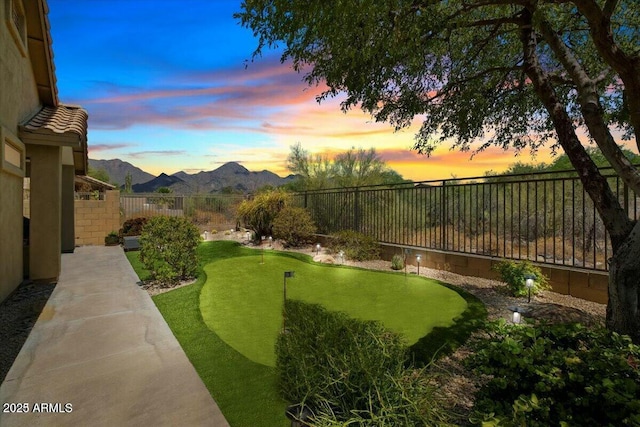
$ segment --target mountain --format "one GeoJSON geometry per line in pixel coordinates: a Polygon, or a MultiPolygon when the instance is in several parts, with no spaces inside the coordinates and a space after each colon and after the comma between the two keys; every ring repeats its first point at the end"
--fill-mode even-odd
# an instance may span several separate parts
{"type": "Polygon", "coordinates": [[[235,162],[229,162],[212,171],[204,171],[191,175],[184,172],[179,172],[173,175],[189,185],[193,192],[204,193],[218,192],[224,189],[230,189],[241,192],[251,192],[266,185],[271,185],[275,187],[283,185],[295,179],[293,175],[283,178],[269,171],[265,170],[258,172],[254,172],[250,171],[243,166],[235,162]]]}
{"type": "Polygon", "coordinates": [[[137,193],[155,192],[158,188],[166,187],[176,194],[207,193],[214,193],[224,191],[228,191],[245,193],[252,192],[266,185],[277,187],[297,179],[293,174],[283,178],[270,171],[265,170],[257,172],[250,171],[243,166],[235,162],[229,162],[212,171],[204,171],[193,174],[189,174],[183,171],[170,175],[163,173],[157,177],[145,172],[131,164],[118,159],[108,160],[96,160],[90,159],[89,163],[92,168],[105,170],[110,177],[111,182],[117,182],[120,186],[124,185],[126,174],[130,173],[132,177],[132,190],[137,193]]]}
{"type": "Polygon", "coordinates": [[[162,174],[144,183],[132,185],[133,192],[138,193],[150,193],[155,191],[162,187],[167,187],[172,189],[174,193],[185,193],[185,191],[176,191],[178,186],[182,187],[189,188],[182,179],[162,173],[162,174]]]}
{"type": "Polygon", "coordinates": [[[138,184],[147,182],[155,178],[152,174],[147,173],[131,164],[118,159],[102,160],[89,159],[89,166],[97,170],[102,169],[106,171],[110,178],[110,182],[124,187],[126,174],[130,172],[132,179],[132,184],[138,184]]]}

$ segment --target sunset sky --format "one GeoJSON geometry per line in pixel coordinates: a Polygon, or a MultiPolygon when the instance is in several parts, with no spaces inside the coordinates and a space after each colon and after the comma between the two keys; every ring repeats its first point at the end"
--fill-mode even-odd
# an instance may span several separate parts
{"type": "MultiPolygon", "coordinates": [[[[231,15],[240,9],[240,1],[212,0],[48,0],[59,95],[62,102],[82,105],[89,113],[89,157],[95,159],[120,159],[131,163],[152,174],[212,170],[229,161],[237,161],[250,170],[270,170],[282,176],[287,175],[286,160],[291,145],[300,142],[308,151],[335,153],[353,147],[375,147],[387,164],[408,179],[421,180],[481,175],[487,170],[501,171],[516,160],[531,162],[528,152],[515,159],[512,153],[493,148],[470,159],[470,154],[451,151],[445,145],[429,159],[410,150],[417,126],[397,133],[387,124],[378,124],[358,109],[343,115],[339,108],[340,98],[318,104],[315,99],[320,89],[307,87],[300,76],[286,64],[280,64],[278,52],[271,52],[248,64],[257,43],[250,31],[240,27],[231,15]]],[[[549,161],[548,153],[540,152],[537,161],[549,161]]]]}

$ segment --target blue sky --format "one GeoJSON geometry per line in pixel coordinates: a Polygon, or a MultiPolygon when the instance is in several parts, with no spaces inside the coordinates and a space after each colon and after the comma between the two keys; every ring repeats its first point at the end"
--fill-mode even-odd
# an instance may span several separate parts
{"type": "MultiPolygon", "coordinates": [[[[318,104],[315,99],[321,88],[308,87],[288,65],[280,63],[278,52],[268,52],[254,62],[248,62],[257,43],[251,32],[239,26],[232,16],[240,7],[240,1],[210,0],[48,0],[59,95],[62,102],[82,105],[89,113],[89,157],[96,159],[121,158],[153,174],[212,170],[229,161],[238,161],[250,170],[270,170],[283,176],[287,174],[286,159],[290,146],[298,142],[313,153],[336,153],[352,147],[375,148],[390,166],[409,179],[420,180],[480,175],[487,170],[501,171],[517,160],[532,161],[525,152],[516,160],[511,153],[492,148],[470,160],[469,153],[454,152],[443,146],[429,159],[410,150],[417,126],[396,133],[388,124],[373,123],[370,117],[358,110],[342,114],[338,98],[318,104]]],[[[548,160],[548,155],[542,152],[537,160],[548,160]]]]}

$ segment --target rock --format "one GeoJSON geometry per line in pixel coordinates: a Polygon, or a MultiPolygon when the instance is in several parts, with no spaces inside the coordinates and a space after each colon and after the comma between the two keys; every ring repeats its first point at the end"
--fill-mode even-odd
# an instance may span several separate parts
{"type": "Polygon", "coordinates": [[[337,262],[336,261],[333,257],[333,256],[325,254],[318,254],[313,257],[313,260],[316,262],[330,264],[334,264],[337,262]]]}

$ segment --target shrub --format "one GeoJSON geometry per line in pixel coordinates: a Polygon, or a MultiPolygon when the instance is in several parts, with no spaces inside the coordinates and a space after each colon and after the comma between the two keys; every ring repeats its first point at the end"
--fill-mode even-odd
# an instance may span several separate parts
{"type": "Polygon", "coordinates": [[[314,414],[313,425],[324,426],[336,425],[398,426],[433,425],[444,416],[437,403],[434,387],[429,384],[425,370],[406,369],[407,350],[398,334],[388,331],[378,322],[356,320],[343,313],[330,312],[318,305],[286,300],[286,321],[288,332],[279,336],[276,346],[276,363],[281,391],[287,400],[310,408],[314,414]]]}
{"type": "Polygon", "coordinates": [[[253,231],[254,238],[258,240],[263,236],[268,236],[273,234],[272,229],[274,220],[278,213],[283,209],[290,199],[290,194],[280,190],[274,190],[258,194],[251,200],[244,200],[239,206],[237,212],[239,220],[243,222],[245,227],[253,231]]]}
{"type": "Polygon", "coordinates": [[[331,235],[329,242],[329,249],[334,252],[344,251],[346,257],[353,260],[359,261],[379,259],[380,254],[380,248],[377,242],[371,237],[361,233],[351,230],[344,230],[331,235]]]}
{"type": "Polygon", "coordinates": [[[120,230],[120,236],[140,236],[143,228],[149,219],[145,217],[139,217],[137,218],[129,219],[124,222],[122,227],[120,230]]]}
{"type": "Polygon", "coordinates": [[[197,265],[196,249],[200,240],[199,229],[188,220],[182,217],[157,216],[149,219],[143,229],[140,239],[140,260],[151,273],[151,277],[164,283],[173,284],[181,280],[191,278],[195,276],[197,265]]]}
{"type": "Polygon", "coordinates": [[[484,340],[470,360],[470,366],[476,373],[489,375],[489,379],[477,392],[474,410],[474,420],[484,425],[517,426],[547,426],[554,425],[597,426],[640,425],[640,347],[633,345],[628,337],[602,329],[588,329],[580,324],[548,325],[529,327],[510,325],[503,321],[494,324],[490,329],[492,340],[484,340]]]}
{"type": "Polygon", "coordinates": [[[105,236],[105,245],[116,245],[120,243],[120,239],[119,235],[115,231],[111,231],[111,232],[106,235],[108,236],[105,236]]]}
{"type": "Polygon", "coordinates": [[[284,207],[277,215],[273,222],[273,234],[274,238],[283,240],[285,246],[296,247],[309,243],[312,239],[316,230],[315,225],[309,213],[306,209],[298,207],[284,207]]]}
{"type": "Polygon", "coordinates": [[[402,256],[397,254],[396,254],[392,256],[391,264],[391,268],[394,270],[400,270],[404,268],[404,260],[402,256]]]}
{"type": "Polygon", "coordinates": [[[542,291],[549,289],[548,280],[538,267],[527,261],[518,262],[507,260],[502,260],[492,268],[498,273],[501,281],[505,282],[511,295],[522,297],[528,295],[528,290],[525,283],[527,276],[535,276],[534,284],[531,290],[531,295],[536,295],[542,291]]]}

